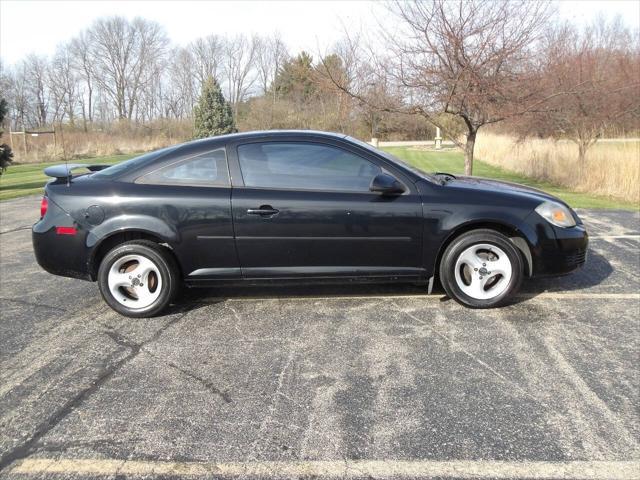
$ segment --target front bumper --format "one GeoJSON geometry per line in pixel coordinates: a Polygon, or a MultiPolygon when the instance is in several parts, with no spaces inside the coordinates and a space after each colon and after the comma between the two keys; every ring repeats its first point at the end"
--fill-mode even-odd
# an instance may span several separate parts
{"type": "Polygon", "coordinates": [[[568,228],[562,228],[553,226],[549,226],[550,234],[546,239],[540,243],[540,247],[534,259],[534,275],[538,276],[549,275],[562,275],[570,273],[582,267],[585,263],[587,258],[588,244],[588,235],[584,226],[580,224],[574,227],[568,228]]]}

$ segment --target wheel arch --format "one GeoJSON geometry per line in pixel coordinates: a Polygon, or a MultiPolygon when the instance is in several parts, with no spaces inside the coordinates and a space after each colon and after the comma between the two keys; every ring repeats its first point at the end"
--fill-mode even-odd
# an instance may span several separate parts
{"type": "Polygon", "coordinates": [[[173,258],[179,270],[180,277],[182,276],[181,265],[171,245],[158,235],[148,231],[140,229],[128,229],[126,230],[120,230],[109,234],[100,239],[92,248],[92,252],[88,261],[88,271],[92,281],[96,281],[99,267],[102,260],[108,252],[118,245],[133,240],[147,240],[155,243],[164,248],[173,258]]]}
{"type": "MultiPolygon", "coordinates": [[[[458,237],[463,234],[473,230],[484,229],[494,230],[508,237],[514,244],[520,252],[523,257],[525,266],[525,275],[531,278],[533,270],[533,260],[531,250],[531,246],[524,232],[516,226],[502,221],[488,220],[484,221],[474,221],[459,225],[450,232],[440,246],[436,258],[433,269],[432,278],[436,277],[439,270],[442,257],[448,246],[458,237]]],[[[430,288],[434,281],[430,280],[430,288]]]]}

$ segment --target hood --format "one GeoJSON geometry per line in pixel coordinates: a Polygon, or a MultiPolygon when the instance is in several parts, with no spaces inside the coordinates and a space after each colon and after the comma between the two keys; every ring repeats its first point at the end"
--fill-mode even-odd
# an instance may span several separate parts
{"type": "Polygon", "coordinates": [[[509,195],[513,195],[522,198],[527,198],[533,201],[543,201],[550,200],[564,204],[562,200],[541,190],[531,187],[515,183],[501,181],[480,177],[460,176],[456,176],[456,178],[451,180],[446,183],[447,186],[491,193],[499,193],[509,195]]]}

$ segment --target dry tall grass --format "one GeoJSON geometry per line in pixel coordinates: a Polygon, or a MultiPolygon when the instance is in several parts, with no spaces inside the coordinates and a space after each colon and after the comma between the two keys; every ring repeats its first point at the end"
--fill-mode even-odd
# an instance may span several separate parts
{"type": "MultiPolygon", "coordinates": [[[[509,136],[484,132],[479,135],[476,145],[476,159],[540,180],[546,180],[579,191],[640,203],[640,141],[614,142],[599,142],[588,151],[584,169],[579,164],[577,147],[573,142],[547,139],[527,139],[519,141],[509,136]]],[[[29,152],[25,157],[21,137],[14,136],[15,163],[28,163],[135,153],[149,151],[185,141],[193,137],[192,123],[188,121],[157,121],[152,124],[143,126],[124,122],[112,125],[105,129],[86,132],[66,127],[62,132],[58,131],[57,147],[50,136],[27,137],[29,152]]]]}
{"type": "Polygon", "coordinates": [[[115,123],[102,129],[94,127],[90,131],[85,132],[78,128],[65,127],[56,129],[56,144],[52,135],[27,136],[27,151],[26,156],[22,136],[13,135],[14,162],[19,163],[33,163],[60,160],[136,153],[149,151],[185,141],[193,137],[192,122],[166,121],[156,121],[147,125],[143,125],[126,122],[115,123]]]}
{"type": "Polygon", "coordinates": [[[527,139],[520,141],[508,136],[485,133],[478,136],[475,153],[476,158],[493,165],[541,180],[545,180],[568,187],[576,191],[592,193],[618,199],[640,203],[640,141],[603,141],[596,144],[587,152],[585,165],[582,169],[578,157],[578,147],[570,141],[556,141],[549,139],[527,139]]]}

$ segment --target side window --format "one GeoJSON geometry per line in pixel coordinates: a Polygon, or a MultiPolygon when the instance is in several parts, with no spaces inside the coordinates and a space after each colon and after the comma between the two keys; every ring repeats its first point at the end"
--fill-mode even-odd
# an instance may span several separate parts
{"type": "Polygon", "coordinates": [[[225,152],[224,148],[222,148],[182,160],[145,175],[137,180],[138,183],[152,184],[171,185],[214,186],[228,186],[230,185],[225,152]]]}
{"type": "Polygon", "coordinates": [[[382,170],[379,166],[359,156],[339,148],[322,144],[302,143],[269,142],[246,144],[238,147],[238,155],[245,186],[256,187],[313,190],[329,190],[363,192],[368,192],[371,181],[382,170]]]}

